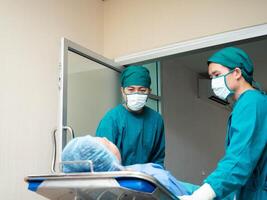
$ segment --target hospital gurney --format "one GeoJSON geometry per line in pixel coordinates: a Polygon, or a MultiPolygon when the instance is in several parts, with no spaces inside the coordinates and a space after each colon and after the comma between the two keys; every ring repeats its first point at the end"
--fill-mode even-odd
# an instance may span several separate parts
{"type": "MultiPolygon", "coordinates": [[[[26,177],[25,180],[28,184],[28,189],[51,200],[174,200],[179,199],[153,177],[140,172],[130,171],[102,172],[93,172],[93,164],[91,160],[83,161],[60,161],[59,164],[60,172],[56,172],[55,168],[56,162],[56,138],[55,140],[56,129],[53,133],[54,143],[54,153],[52,161],[51,174],[37,175],[31,175],[26,177]],[[63,173],[62,168],[64,164],[73,164],[76,163],[88,163],[90,168],[91,172],[81,173],[63,173]]],[[[74,134],[72,129],[68,127],[62,127],[67,129],[71,134],[72,138],[74,138],[74,134]]]]}
{"type": "Polygon", "coordinates": [[[154,178],[143,173],[127,171],[120,171],[118,172],[105,172],[83,173],[73,173],[67,174],[63,173],[46,175],[30,176],[26,177],[25,180],[28,184],[28,189],[37,193],[51,200],[164,200],[179,199],[171,193],[154,178]]]}

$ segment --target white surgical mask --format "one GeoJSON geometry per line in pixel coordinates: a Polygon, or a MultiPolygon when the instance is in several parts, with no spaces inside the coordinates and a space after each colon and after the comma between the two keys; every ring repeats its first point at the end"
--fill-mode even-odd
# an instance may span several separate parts
{"type": "Polygon", "coordinates": [[[135,94],[127,94],[126,97],[126,104],[129,109],[133,111],[138,111],[142,109],[145,105],[148,97],[148,95],[144,94],[133,93],[135,94]]]}
{"type": "Polygon", "coordinates": [[[229,96],[235,92],[229,88],[226,81],[226,76],[233,72],[234,71],[231,71],[227,73],[228,74],[223,75],[213,78],[212,77],[211,85],[212,89],[215,94],[215,95],[224,100],[226,100],[228,96],[229,96]]]}

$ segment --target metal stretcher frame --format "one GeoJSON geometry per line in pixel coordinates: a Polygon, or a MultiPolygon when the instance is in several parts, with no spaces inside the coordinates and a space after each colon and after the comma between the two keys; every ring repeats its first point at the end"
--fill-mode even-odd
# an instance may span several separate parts
{"type": "Polygon", "coordinates": [[[82,173],[63,173],[47,175],[34,175],[26,177],[25,180],[28,184],[28,189],[52,200],[166,200],[179,199],[153,177],[139,172],[120,171],[118,172],[104,172],[82,173]]]}

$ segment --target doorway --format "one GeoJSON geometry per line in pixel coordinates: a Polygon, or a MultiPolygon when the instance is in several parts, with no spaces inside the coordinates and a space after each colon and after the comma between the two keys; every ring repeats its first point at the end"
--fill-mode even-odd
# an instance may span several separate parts
{"type": "MultiPolygon", "coordinates": [[[[253,34],[247,29],[233,32],[236,34],[241,34],[234,37],[227,42],[206,47],[189,50],[181,44],[181,52],[172,54],[173,53],[161,53],[155,50],[155,57],[151,56],[153,51],[149,52],[141,52],[114,60],[120,63],[124,63],[137,61],[138,64],[154,61],[160,62],[162,76],[161,80],[162,84],[162,107],[165,124],[166,142],[166,168],[170,171],[180,180],[191,182],[199,185],[207,175],[215,169],[217,163],[224,153],[224,143],[228,116],[231,111],[222,105],[204,98],[200,98],[198,92],[199,89],[198,80],[200,76],[203,78],[208,77],[207,72],[207,61],[208,57],[221,48],[228,46],[235,46],[241,48],[251,56],[255,67],[254,74],[255,81],[259,82],[263,90],[267,92],[267,37],[266,28],[259,26],[258,33],[256,26],[253,34]],[[182,52],[183,48],[186,52],[182,52]],[[141,60],[145,58],[148,60],[141,60]]],[[[226,38],[228,34],[233,36],[233,33],[225,33],[226,38]]],[[[183,42],[188,44],[190,47],[190,42],[183,42]]],[[[218,37],[223,39],[223,36],[218,37]]]]}

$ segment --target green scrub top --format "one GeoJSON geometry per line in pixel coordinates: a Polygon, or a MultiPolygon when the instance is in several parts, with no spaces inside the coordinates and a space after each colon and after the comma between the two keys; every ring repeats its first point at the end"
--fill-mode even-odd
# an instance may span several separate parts
{"type": "Polygon", "coordinates": [[[98,127],[96,132],[96,136],[101,137],[105,137],[112,142],[117,146],[121,154],[122,160],[122,165],[126,166],[127,165],[147,163],[151,162],[160,164],[160,165],[164,166],[165,148],[165,140],[164,125],[163,120],[160,114],[150,108],[145,106],[142,113],[139,114],[129,111],[121,104],[106,113],[106,114],[101,121],[98,127]]]}
{"type": "Polygon", "coordinates": [[[218,164],[216,169],[204,182],[209,183],[215,192],[217,197],[216,199],[222,199],[228,196],[232,196],[235,194],[237,200],[263,200],[267,199],[267,151],[266,147],[267,139],[267,96],[256,90],[248,90],[241,95],[236,103],[232,112],[228,120],[228,125],[226,141],[226,151],[224,156],[218,164]]]}

